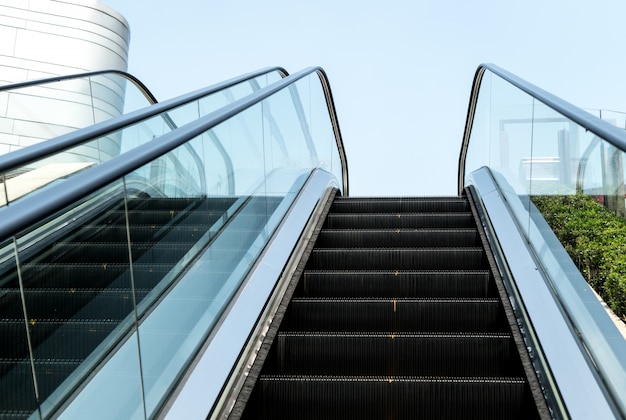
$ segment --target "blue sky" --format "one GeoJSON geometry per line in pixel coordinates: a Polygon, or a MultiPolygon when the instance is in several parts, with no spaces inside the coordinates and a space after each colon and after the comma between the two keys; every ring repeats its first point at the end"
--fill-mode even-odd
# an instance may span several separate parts
{"type": "Polygon", "coordinates": [[[129,72],[141,79],[161,101],[257,69],[279,64],[292,73],[312,65],[323,66],[330,79],[349,162],[351,195],[456,195],[457,162],[474,71],[481,62],[492,62],[580,107],[626,111],[626,2],[622,0],[527,0],[523,1],[487,0],[391,0],[387,1],[325,0],[308,1],[244,0],[225,1],[209,0],[101,0],[123,14],[131,25],[129,72]]]}

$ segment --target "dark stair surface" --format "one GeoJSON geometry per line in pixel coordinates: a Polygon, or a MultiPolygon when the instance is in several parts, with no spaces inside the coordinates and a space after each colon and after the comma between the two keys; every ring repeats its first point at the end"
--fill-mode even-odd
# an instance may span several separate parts
{"type": "Polygon", "coordinates": [[[448,198],[390,199],[336,198],[289,304],[243,413],[243,419],[378,419],[413,418],[532,419],[539,415],[500,296],[467,199],[463,197],[448,198]]]}
{"type": "Polygon", "coordinates": [[[0,279],[0,335],[2,342],[0,349],[0,418],[27,418],[37,410],[38,402],[35,398],[32,365],[36,374],[39,402],[43,401],[73,373],[82,368],[81,364],[98,348],[110,338],[111,333],[125,320],[132,322],[134,305],[141,302],[211,226],[216,222],[233,203],[234,198],[171,199],[165,198],[142,198],[128,201],[129,219],[128,233],[123,202],[113,205],[103,213],[93,215],[81,226],[69,229],[60,236],[39,248],[37,254],[21,258],[21,276],[23,287],[20,291],[16,267],[5,267],[0,279]],[[131,282],[128,246],[128,234],[132,243],[133,275],[131,282]],[[34,358],[31,363],[25,325],[27,324],[34,358]],[[27,316],[26,321],[21,299],[26,302],[27,316]]]}

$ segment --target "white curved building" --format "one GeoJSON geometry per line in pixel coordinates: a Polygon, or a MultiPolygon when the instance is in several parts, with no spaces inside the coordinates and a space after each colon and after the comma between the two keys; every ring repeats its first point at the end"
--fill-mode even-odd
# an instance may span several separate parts
{"type": "MultiPolygon", "coordinates": [[[[126,70],[130,35],[129,25],[121,14],[96,0],[0,0],[0,85],[55,76],[107,69],[126,70]]],[[[40,87],[8,93],[0,91],[0,155],[12,151],[118,115],[122,112],[125,85],[116,78],[95,78],[90,80],[54,86],[40,87]]],[[[99,153],[117,154],[115,141],[99,148],[74,154],[69,160],[79,161],[90,160],[99,153]]]]}

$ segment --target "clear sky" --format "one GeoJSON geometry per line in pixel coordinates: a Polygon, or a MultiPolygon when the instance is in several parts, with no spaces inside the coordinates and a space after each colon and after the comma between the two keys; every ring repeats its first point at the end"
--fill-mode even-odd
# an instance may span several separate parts
{"type": "Polygon", "coordinates": [[[322,66],[329,76],[348,158],[352,195],[456,195],[457,163],[473,75],[480,62],[492,62],[580,107],[626,111],[626,0],[470,0],[316,0],[312,1],[238,0],[100,0],[122,13],[131,25],[129,72],[141,79],[161,101],[253,70],[278,65],[292,73],[312,65],[322,66]]]}

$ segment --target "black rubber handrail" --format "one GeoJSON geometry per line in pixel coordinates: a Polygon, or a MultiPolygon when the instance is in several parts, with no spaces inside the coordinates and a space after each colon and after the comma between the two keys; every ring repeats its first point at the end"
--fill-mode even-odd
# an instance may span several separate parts
{"type": "Polygon", "coordinates": [[[461,195],[464,187],[466,155],[469,145],[475,110],[480,91],[480,87],[484,73],[488,70],[511,84],[584,128],[600,137],[622,151],[626,153],[626,130],[616,127],[552,94],[499,67],[493,64],[481,64],[476,71],[470,97],[466,122],[459,159],[458,172],[458,190],[461,195]]]}
{"type": "Polygon", "coordinates": [[[28,87],[36,86],[68,80],[71,80],[111,74],[118,75],[133,83],[152,105],[158,102],[156,98],[148,88],[139,79],[128,73],[120,70],[111,69],[109,70],[103,70],[67,75],[63,75],[46,78],[37,79],[15,83],[0,86],[0,92],[20,89],[28,87]]]}
{"type": "Polygon", "coordinates": [[[320,67],[313,67],[301,71],[285,78],[185,125],[167,133],[160,137],[158,142],[152,142],[142,145],[86,171],[81,172],[70,178],[30,196],[28,196],[0,209],[0,242],[14,236],[19,232],[33,226],[43,219],[115,181],[158,158],[243,111],[253,106],[310,74],[315,73],[319,76],[326,92],[326,99],[335,134],[344,176],[343,183],[345,194],[348,190],[348,177],[346,157],[335,111],[330,93],[329,83],[325,73],[320,67]]]}
{"type": "Polygon", "coordinates": [[[273,72],[278,72],[282,77],[286,77],[288,73],[281,66],[263,69],[234,78],[166,101],[161,102],[145,108],[60,136],[56,138],[27,147],[5,155],[0,156],[0,174],[16,169],[22,166],[103,136],[143,120],[151,118],[172,109],[243,82],[273,72]]]}

